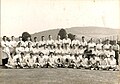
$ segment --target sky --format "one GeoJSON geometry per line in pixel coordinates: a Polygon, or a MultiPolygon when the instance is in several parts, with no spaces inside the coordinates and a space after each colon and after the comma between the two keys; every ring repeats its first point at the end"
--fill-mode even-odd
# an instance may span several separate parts
{"type": "Polygon", "coordinates": [[[116,29],[120,28],[120,1],[118,0],[1,0],[1,36],[7,35],[5,36],[10,36],[14,35],[16,37],[20,36],[22,33],[23,32],[28,32],[31,34],[37,32],[43,31],[51,29],[62,28],[79,27],[92,26],[103,27],[107,27],[116,29]]]}

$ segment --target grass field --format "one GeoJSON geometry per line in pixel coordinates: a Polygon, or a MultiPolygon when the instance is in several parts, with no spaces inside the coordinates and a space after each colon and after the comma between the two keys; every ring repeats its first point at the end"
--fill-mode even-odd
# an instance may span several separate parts
{"type": "Polygon", "coordinates": [[[89,70],[73,69],[64,69],[62,68],[58,69],[42,68],[40,69],[0,69],[0,84],[120,84],[119,81],[118,83],[120,77],[119,75],[119,71],[99,71],[89,70]]]}

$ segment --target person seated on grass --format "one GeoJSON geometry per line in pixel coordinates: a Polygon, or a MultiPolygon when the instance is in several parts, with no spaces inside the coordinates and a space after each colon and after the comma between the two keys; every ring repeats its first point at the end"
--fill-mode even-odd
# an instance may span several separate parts
{"type": "Polygon", "coordinates": [[[100,62],[99,69],[104,70],[108,70],[109,69],[108,64],[107,57],[106,59],[107,56],[106,55],[102,55],[100,59],[100,62]]]}
{"type": "Polygon", "coordinates": [[[55,68],[55,61],[54,63],[55,60],[53,56],[53,53],[51,53],[49,54],[48,63],[48,67],[53,68],[55,68]]]}
{"type": "MultiPolygon", "coordinates": [[[[74,62],[75,57],[74,56],[73,54],[70,54],[68,58],[69,62],[69,66],[67,67],[72,68],[74,68],[75,63],[74,62]]],[[[79,56],[77,54],[74,55],[79,56]]]]}
{"type": "Polygon", "coordinates": [[[92,55],[94,56],[91,56],[90,60],[91,70],[95,70],[98,69],[97,60],[95,58],[96,55],[92,55]]]}
{"type": "Polygon", "coordinates": [[[12,56],[14,55],[11,55],[8,60],[8,63],[6,64],[5,65],[6,68],[15,68],[16,64],[15,63],[15,57],[12,56]]]}
{"type": "Polygon", "coordinates": [[[34,68],[34,62],[33,53],[28,54],[30,55],[28,59],[26,61],[28,68],[34,68]]]}
{"type": "Polygon", "coordinates": [[[88,58],[88,61],[92,55],[92,51],[87,45],[85,52],[84,50],[84,54],[85,58],[88,58]]]}
{"type": "Polygon", "coordinates": [[[21,68],[26,68],[26,64],[27,66],[25,57],[24,53],[19,54],[22,56],[20,57],[19,58],[18,67],[21,68]]]}
{"type": "Polygon", "coordinates": [[[53,58],[54,58],[54,62],[55,68],[57,68],[58,62],[58,57],[56,53],[54,53],[53,58]]]}
{"type": "MultiPolygon", "coordinates": [[[[94,50],[92,52],[92,57],[93,55],[96,61],[97,66],[98,65],[100,60],[99,52],[101,51],[97,50],[96,46],[94,46],[94,50]]],[[[97,69],[98,69],[98,68],[97,67],[97,69]]]]}
{"type": "Polygon", "coordinates": [[[48,68],[48,59],[49,59],[48,55],[43,53],[42,57],[43,55],[43,66],[44,68],[48,68]]]}
{"type": "Polygon", "coordinates": [[[75,59],[73,59],[74,64],[74,68],[80,69],[81,59],[77,56],[79,55],[75,55],[75,59]]]}
{"type": "Polygon", "coordinates": [[[79,55],[78,53],[80,59],[82,59],[82,57],[84,54],[85,49],[84,49],[82,45],[80,45],[78,51],[79,51],[79,55]]]}
{"type": "Polygon", "coordinates": [[[43,53],[39,53],[39,56],[37,58],[35,62],[35,65],[38,69],[39,67],[43,68],[45,64],[44,58],[44,54],[43,53]]]}
{"type": "Polygon", "coordinates": [[[68,68],[70,64],[70,54],[68,53],[66,54],[64,54],[62,58],[63,63],[63,67],[66,68],[68,68]]]}
{"type": "Polygon", "coordinates": [[[57,66],[58,68],[62,68],[63,66],[62,61],[59,57],[57,60],[57,66]]]}
{"type": "Polygon", "coordinates": [[[39,68],[40,66],[40,56],[37,56],[34,60],[34,68],[39,68]]]}
{"type": "Polygon", "coordinates": [[[116,60],[113,55],[110,55],[110,58],[108,58],[108,63],[109,69],[117,70],[116,65],[116,60]]]}
{"type": "Polygon", "coordinates": [[[85,55],[83,55],[81,62],[82,60],[81,65],[81,66],[86,69],[89,69],[90,68],[89,63],[88,57],[87,59],[85,55]]]}

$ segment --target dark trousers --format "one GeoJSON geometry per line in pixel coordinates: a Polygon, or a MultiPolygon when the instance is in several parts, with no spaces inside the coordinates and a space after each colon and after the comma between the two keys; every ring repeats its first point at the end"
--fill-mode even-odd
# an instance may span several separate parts
{"type": "Polygon", "coordinates": [[[119,52],[117,51],[115,51],[115,53],[116,65],[119,65],[119,60],[118,62],[119,58],[119,52]]]}
{"type": "Polygon", "coordinates": [[[2,65],[5,66],[5,64],[9,63],[8,62],[8,58],[4,58],[6,59],[2,59],[2,65]]]}

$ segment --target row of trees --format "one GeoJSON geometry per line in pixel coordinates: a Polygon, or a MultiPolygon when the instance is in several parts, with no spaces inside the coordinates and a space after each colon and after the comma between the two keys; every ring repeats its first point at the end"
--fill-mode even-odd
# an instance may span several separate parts
{"type": "MultiPolygon", "coordinates": [[[[60,38],[62,41],[65,37],[66,38],[67,33],[65,29],[61,29],[58,34],[59,36],[60,34],[60,38]]],[[[22,35],[22,39],[23,41],[27,41],[27,38],[32,36],[27,32],[23,32],[22,35]]],[[[71,40],[75,39],[75,35],[74,35],[71,33],[69,33],[68,36],[68,38],[72,39],[71,40]]]]}
{"type": "MultiPolygon", "coordinates": [[[[59,36],[60,34],[60,38],[62,41],[65,37],[66,38],[67,33],[65,29],[61,29],[58,33],[59,36]]],[[[27,41],[27,38],[32,36],[27,32],[23,32],[22,35],[22,39],[23,41],[27,41]]],[[[68,38],[71,38],[69,39],[74,40],[75,39],[75,35],[71,33],[68,33],[68,38]]],[[[110,44],[113,44],[113,41],[111,39],[110,44]]],[[[120,41],[118,41],[119,46],[120,45],[120,41]]],[[[106,41],[103,41],[104,44],[106,41]]]]}

